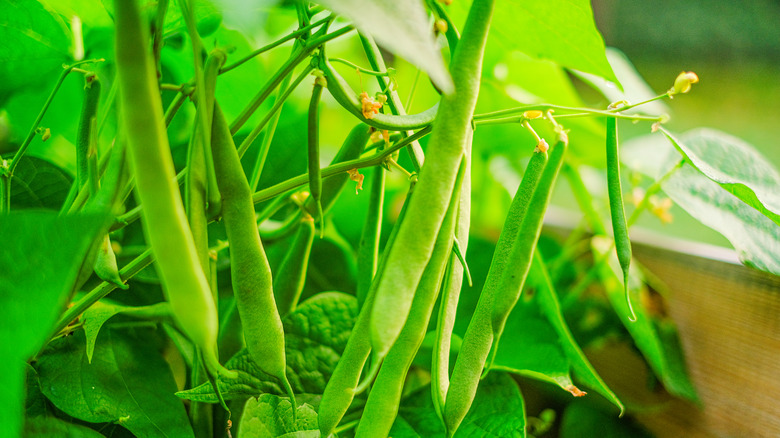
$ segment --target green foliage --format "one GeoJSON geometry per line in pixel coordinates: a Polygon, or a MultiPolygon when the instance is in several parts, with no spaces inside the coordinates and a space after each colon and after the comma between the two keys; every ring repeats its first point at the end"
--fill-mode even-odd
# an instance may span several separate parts
{"type": "MultiPolygon", "coordinates": [[[[619,250],[629,255],[631,227],[646,209],[666,219],[662,195],[729,240],[745,264],[780,276],[780,173],[748,143],[711,128],[676,134],[661,126],[678,100],[697,97],[654,92],[623,52],[605,47],[588,0],[497,1],[490,20],[491,1],[329,0],[316,3],[215,0],[110,1],[106,0],[13,0],[0,3],[0,268],[0,388],[0,421],[4,436],[197,436],[203,432],[244,437],[316,437],[332,428],[338,437],[432,437],[541,436],[552,427],[563,436],[651,436],[629,417],[637,410],[623,389],[610,388],[586,355],[611,340],[636,348],[655,379],[670,395],[700,402],[687,371],[675,323],[663,310],[664,285],[633,259],[625,282],[606,219],[626,202],[628,236],[619,236],[619,250]],[[227,172],[213,141],[204,141],[204,179],[191,179],[196,191],[211,172],[221,193],[210,192],[209,203],[230,197],[224,182],[247,183],[243,236],[228,236],[225,224],[235,211],[231,203],[187,208],[202,221],[201,245],[165,255],[170,238],[144,216],[155,206],[171,218],[179,197],[170,174],[149,181],[170,183],[171,199],[163,200],[159,190],[148,191],[144,202],[137,196],[138,168],[150,163],[150,154],[138,156],[132,170],[113,163],[130,138],[148,134],[154,121],[161,158],[171,158],[180,183],[191,169],[188,149],[197,122],[205,133],[216,126],[210,115],[196,121],[197,66],[213,48],[228,58],[216,81],[214,97],[224,115],[222,146],[244,145],[227,172]],[[534,151],[567,138],[571,142],[561,173],[572,185],[543,180],[538,193],[551,193],[553,208],[581,209],[589,234],[575,230],[566,241],[544,234],[531,240],[547,210],[547,201],[530,204],[534,214],[507,217],[512,194],[543,164],[527,165],[534,151]],[[96,74],[103,85],[90,139],[97,147],[98,198],[114,193],[117,205],[95,214],[95,194],[75,187],[77,135],[86,75],[96,74]],[[138,65],[115,54],[114,4],[140,12],[138,27],[162,42],[159,52],[135,41],[138,58],[149,63],[144,90],[154,101],[141,109],[128,104],[143,91],[132,86],[117,94],[119,81],[138,65]],[[269,299],[250,315],[238,316],[233,284],[261,277],[250,289],[270,294],[272,278],[285,282],[282,265],[295,266],[293,301],[302,300],[274,332],[261,319],[278,315],[277,304],[269,299]],[[503,263],[494,246],[506,221],[503,253],[522,246],[531,266],[518,294],[496,304],[484,289],[490,266],[503,263]],[[177,268],[194,260],[208,314],[180,311],[193,303],[192,289],[166,278],[160,267],[177,268]],[[120,283],[103,282],[93,271],[95,252],[109,234],[118,262],[120,283]],[[308,168],[322,172],[322,220],[316,217],[313,243],[294,249],[295,225],[316,213],[317,185],[308,168]],[[369,388],[373,408],[400,394],[387,413],[399,412],[389,432],[362,420],[369,388]],[[441,283],[463,285],[459,303],[449,303],[450,315],[411,295],[436,297],[441,283]],[[474,392],[448,386],[450,374],[432,368],[432,356],[450,354],[450,372],[461,367],[474,392]],[[629,141],[607,145],[622,155],[606,164],[605,118],[619,122],[629,141]],[[372,385],[385,353],[397,346],[412,365],[389,361],[394,380],[372,385]],[[488,316],[510,309],[494,359],[472,361],[475,343],[487,354],[502,328],[488,316]],[[454,321],[450,351],[435,351],[437,317],[454,321]],[[259,263],[230,262],[247,242],[260,236],[259,263]],[[273,349],[275,372],[263,371],[250,354],[247,346],[273,349]],[[455,229],[474,283],[469,286],[449,245],[455,229]],[[215,329],[219,317],[218,345],[193,338],[208,323],[215,329]],[[203,357],[222,359],[229,373],[204,373],[203,357]],[[311,70],[324,87],[313,118],[311,70]],[[415,336],[398,344],[391,338],[416,322],[415,336]],[[385,183],[372,193],[367,180],[382,168],[385,183]],[[647,195],[629,207],[628,184],[647,195]],[[378,232],[363,230],[370,209],[378,232]],[[150,123],[118,126],[142,114],[150,123]],[[630,321],[624,286],[638,319],[630,321]],[[177,315],[167,299],[177,287],[177,315]],[[328,405],[327,388],[344,406],[328,405]],[[152,235],[164,244],[149,249],[152,235]],[[307,139],[318,149],[307,156],[307,139]],[[463,336],[473,326],[477,336],[463,336]]],[[[507,266],[494,281],[515,285],[520,267],[507,266]]],[[[124,39],[142,34],[119,32],[119,47],[124,39]]],[[[183,239],[193,233],[182,218],[183,239]]]]}

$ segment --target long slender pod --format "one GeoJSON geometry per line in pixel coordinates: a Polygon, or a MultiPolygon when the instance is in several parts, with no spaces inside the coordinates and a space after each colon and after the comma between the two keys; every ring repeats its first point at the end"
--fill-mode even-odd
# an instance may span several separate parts
{"type": "Polygon", "coordinates": [[[295,309],[300,298],[304,286],[308,264],[314,237],[314,222],[311,216],[305,214],[299,221],[295,237],[284,258],[274,279],[274,294],[280,316],[284,317],[295,309]]]}
{"type": "Polygon", "coordinates": [[[216,352],[218,327],[217,310],[211,295],[209,284],[199,262],[180,196],[164,123],[161,99],[158,91],[155,67],[149,52],[149,35],[137,8],[135,1],[114,0],[116,59],[123,123],[134,171],[137,195],[144,207],[142,215],[146,236],[155,258],[165,294],[171,305],[175,318],[187,336],[201,349],[207,370],[213,375],[218,372],[230,377],[236,377],[237,373],[228,371],[219,364],[216,352]]]}
{"type": "Polygon", "coordinates": [[[368,437],[385,438],[389,433],[398,411],[406,375],[426,333],[432,312],[441,287],[447,262],[451,258],[454,234],[458,215],[461,187],[467,166],[465,158],[461,163],[455,189],[450,200],[447,213],[438,234],[431,258],[423,274],[414,297],[410,313],[397,341],[390,350],[382,364],[369,396],[356,432],[356,438],[364,438],[368,437]]]}
{"type": "Polygon", "coordinates": [[[531,265],[532,260],[541,231],[543,219],[568,146],[566,136],[564,135],[552,148],[549,161],[546,165],[532,198],[509,256],[508,263],[512,270],[504,270],[494,299],[492,312],[493,346],[493,358],[497,351],[507,318],[519,299],[531,265]]]}
{"type": "MultiPolygon", "coordinates": [[[[360,158],[371,135],[370,126],[360,123],[351,129],[339,150],[331,161],[331,165],[348,161],[360,158]]],[[[321,201],[323,213],[327,213],[334,203],[343,189],[349,179],[348,173],[344,172],[339,174],[327,177],[322,180],[321,201]]],[[[313,198],[309,196],[304,203],[304,207],[309,214],[314,215],[317,213],[313,198]]]]}
{"type": "MultiPolygon", "coordinates": [[[[445,278],[442,291],[442,296],[438,315],[431,367],[431,383],[432,397],[437,415],[443,420],[444,405],[449,384],[449,365],[451,341],[463,279],[464,267],[454,254],[450,257],[448,274],[445,278]]],[[[464,159],[466,166],[460,193],[459,209],[456,223],[455,236],[460,243],[464,257],[467,250],[470,224],[471,204],[471,142],[469,141],[464,159]]]]}
{"type": "Polygon", "coordinates": [[[309,190],[316,208],[316,218],[320,223],[320,233],[322,236],[323,230],[323,212],[321,200],[322,186],[321,170],[319,159],[319,104],[325,80],[322,76],[315,79],[308,115],[308,164],[309,190]]]}
{"type": "Polygon", "coordinates": [[[510,206],[477,307],[469,325],[445,395],[443,418],[450,437],[454,434],[468,411],[475,396],[481,373],[493,342],[492,319],[491,320],[494,297],[499,285],[501,277],[507,266],[513,246],[533,195],[547,162],[547,154],[537,150],[532,156],[519,187],[510,206]]]}
{"type": "MultiPolygon", "coordinates": [[[[344,351],[324,391],[318,413],[318,423],[322,437],[328,437],[333,431],[341,420],[353,401],[363,368],[367,360],[371,350],[369,329],[371,309],[376,292],[377,281],[372,283],[354,326],[344,351]]],[[[406,215],[409,202],[416,185],[416,180],[413,180],[406,198],[406,202],[402,208],[395,226],[388,239],[384,254],[380,259],[377,275],[381,273],[387,261],[387,252],[395,240],[406,215]]]]}
{"type": "Polygon", "coordinates": [[[408,316],[414,292],[430,257],[453,190],[459,166],[471,133],[471,122],[479,90],[483,54],[494,4],[494,0],[479,0],[472,3],[464,30],[464,36],[455,53],[450,68],[455,88],[454,94],[443,96],[426,153],[426,164],[421,170],[418,184],[410,201],[407,214],[416,220],[402,223],[395,241],[388,254],[385,271],[377,276],[378,285],[371,317],[371,342],[375,358],[381,360],[396,340],[408,316]],[[388,316],[387,309],[393,309],[393,313],[388,316]]]}
{"type": "Polygon", "coordinates": [[[230,259],[233,290],[244,331],[247,347],[251,357],[263,371],[279,379],[286,389],[295,407],[295,397],[286,375],[286,365],[284,331],[274,298],[271,270],[258,232],[249,184],[245,175],[226,121],[219,105],[215,104],[211,139],[217,182],[222,199],[222,215],[230,244],[230,259]]]}
{"type": "Polygon", "coordinates": [[[606,123],[606,148],[608,191],[613,233],[618,260],[622,270],[627,305],[630,312],[629,319],[635,322],[636,316],[630,299],[628,283],[629,269],[632,256],[632,252],[625,215],[623,200],[622,186],[620,178],[620,164],[619,160],[617,118],[608,117],[606,123]]]}
{"type": "MultiPolygon", "coordinates": [[[[93,133],[92,120],[97,117],[98,104],[101,90],[101,82],[97,76],[93,74],[89,74],[85,76],[84,95],[81,117],[79,122],[77,140],[77,153],[76,157],[77,165],[77,176],[76,181],[77,187],[80,191],[87,184],[89,172],[88,157],[90,145],[93,133]]],[[[98,135],[95,131],[94,136],[98,135]]]]}
{"type": "Polygon", "coordinates": [[[379,252],[381,233],[382,215],[384,202],[385,180],[386,171],[381,165],[373,168],[370,180],[370,195],[368,209],[358,248],[358,259],[357,297],[359,309],[363,306],[378,266],[379,260],[379,252]]]}

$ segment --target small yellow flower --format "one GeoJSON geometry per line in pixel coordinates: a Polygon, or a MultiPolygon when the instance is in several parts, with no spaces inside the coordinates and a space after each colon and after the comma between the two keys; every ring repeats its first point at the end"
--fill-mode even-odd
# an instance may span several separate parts
{"type": "Polygon", "coordinates": [[[692,70],[687,72],[681,72],[675,80],[674,85],[668,92],[670,96],[682,93],[687,93],[690,91],[692,84],[698,83],[699,79],[698,77],[692,70]]]}
{"type": "Polygon", "coordinates": [[[362,112],[363,116],[367,119],[372,119],[373,115],[378,113],[380,108],[382,107],[382,103],[378,102],[373,98],[369,96],[367,92],[363,92],[360,94],[360,98],[362,106],[362,112]]]}
{"type": "Polygon", "coordinates": [[[351,180],[356,182],[357,183],[356,188],[356,194],[358,194],[358,191],[363,189],[362,185],[364,180],[364,175],[360,174],[358,168],[354,168],[347,171],[351,180]]]}
{"type": "Polygon", "coordinates": [[[528,110],[530,111],[526,111],[523,113],[523,117],[527,119],[535,119],[543,117],[543,112],[538,110],[528,110]]]}

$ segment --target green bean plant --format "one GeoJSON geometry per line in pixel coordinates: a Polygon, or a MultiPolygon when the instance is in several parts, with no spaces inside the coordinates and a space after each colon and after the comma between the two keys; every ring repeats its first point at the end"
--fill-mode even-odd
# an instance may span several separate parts
{"type": "Polygon", "coordinates": [[[649,384],[633,389],[698,402],[670,316],[651,303],[662,299],[664,284],[632,257],[631,228],[644,213],[669,222],[673,203],[729,239],[746,265],[780,275],[779,173],[748,144],[711,128],[676,134],[667,111],[700,80],[689,70],[669,79],[671,88],[655,96],[619,50],[605,47],[587,0],[455,0],[233,2],[225,0],[13,0],[0,3],[0,54],[0,305],[1,436],[168,437],[346,437],[595,436],[607,427],[617,436],[649,436],[632,414],[659,410],[657,405],[623,402],[625,394],[608,386],[584,352],[597,355],[607,340],[629,346],[649,384]],[[548,228],[563,211],[570,220],[565,233],[548,228]],[[620,143],[619,128],[631,139],[620,143]]]}

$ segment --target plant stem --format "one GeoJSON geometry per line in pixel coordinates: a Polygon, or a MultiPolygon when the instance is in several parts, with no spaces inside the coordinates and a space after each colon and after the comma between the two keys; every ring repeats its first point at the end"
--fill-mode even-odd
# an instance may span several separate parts
{"type": "MultiPolygon", "coordinates": [[[[380,165],[388,157],[398,150],[430,133],[431,126],[421,129],[421,130],[399,142],[370,157],[357,159],[339,163],[333,164],[322,169],[321,176],[324,178],[351,170],[380,165]]],[[[254,203],[258,203],[271,198],[287,191],[308,184],[308,174],[303,174],[254,193],[253,198],[254,203]]]]}
{"type": "Polygon", "coordinates": [[[364,68],[357,65],[351,62],[341,58],[328,58],[328,62],[334,62],[343,64],[348,66],[358,71],[358,72],[374,76],[388,76],[391,74],[387,71],[376,71],[364,68]]]}
{"type": "MultiPolygon", "coordinates": [[[[650,116],[621,114],[615,111],[563,106],[548,104],[532,104],[508,109],[475,115],[472,121],[477,124],[514,123],[521,122],[526,119],[522,114],[527,111],[534,110],[546,111],[550,110],[569,111],[573,113],[557,115],[556,118],[573,117],[579,117],[593,115],[599,115],[617,118],[636,120],[643,120],[659,122],[667,119],[662,116],[656,117],[650,116]]],[[[623,110],[623,107],[618,110],[623,110]]]]}
{"type": "Polygon", "coordinates": [[[79,65],[90,63],[102,62],[105,59],[93,59],[80,61],[65,67],[59,78],[34,122],[27,136],[15,154],[12,160],[8,166],[8,172],[7,176],[9,181],[19,161],[27,149],[30,143],[36,134],[36,131],[54,98],[68,74],[79,65]]]}
{"type": "Polygon", "coordinates": [[[280,45],[288,41],[296,38],[316,27],[331,21],[333,18],[330,16],[304,27],[303,27],[283,37],[278,40],[260,48],[252,52],[248,55],[232,64],[224,67],[220,70],[220,74],[223,74],[242,65],[255,57],[280,45]]]}

